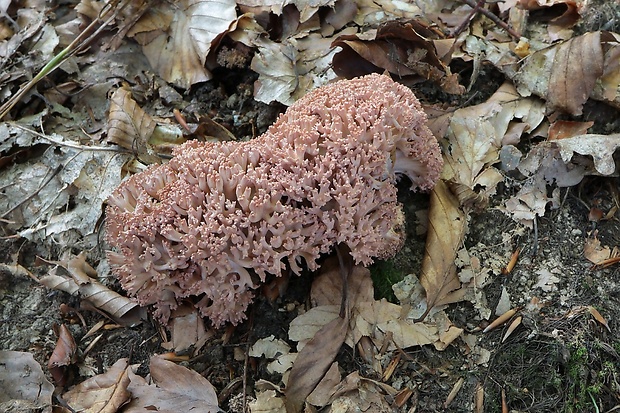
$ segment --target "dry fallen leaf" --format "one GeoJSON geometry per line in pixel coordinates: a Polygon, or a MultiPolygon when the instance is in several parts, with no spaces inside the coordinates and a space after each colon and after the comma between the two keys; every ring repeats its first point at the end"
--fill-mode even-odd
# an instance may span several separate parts
{"type": "Polygon", "coordinates": [[[427,309],[422,318],[434,307],[459,301],[463,296],[465,291],[460,289],[461,285],[456,273],[455,257],[463,241],[466,230],[466,218],[464,212],[459,208],[458,201],[443,181],[439,181],[431,193],[429,216],[429,225],[425,253],[422,264],[422,273],[420,277],[420,282],[426,291],[427,309]]]}
{"type": "Polygon", "coordinates": [[[135,152],[140,160],[147,164],[154,163],[160,163],[161,159],[156,155],[148,141],[156,127],[155,121],[143,110],[138,105],[133,99],[129,90],[122,86],[114,92],[110,99],[110,109],[108,119],[108,141],[116,144],[124,148],[135,152]]]}
{"type": "Polygon", "coordinates": [[[513,79],[519,91],[524,97],[532,93],[545,99],[549,110],[562,110],[574,115],[581,115],[583,105],[591,96],[597,81],[604,73],[604,55],[601,43],[601,32],[593,32],[579,36],[536,52],[527,57],[518,72],[513,79]]]}
{"type": "Polygon", "coordinates": [[[119,411],[120,407],[127,403],[132,396],[128,389],[129,382],[128,371],[128,363],[127,359],[120,359],[110,367],[106,373],[95,376],[88,379],[74,387],[63,395],[63,398],[71,408],[77,411],[87,413],[114,413],[119,411]]]}
{"type": "Polygon", "coordinates": [[[180,87],[187,88],[196,83],[211,80],[211,74],[205,67],[205,63],[210,51],[216,46],[220,38],[227,32],[237,17],[236,10],[236,3],[231,0],[208,1],[204,0],[182,0],[174,3],[161,2],[150,8],[129,32],[127,36],[134,37],[143,47],[143,51],[152,66],[163,79],[180,87]]]}
{"type": "Polygon", "coordinates": [[[325,375],[345,340],[349,324],[349,311],[345,311],[345,318],[339,316],[321,328],[299,353],[289,374],[285,393],[286,397],[285,403],[288,413],[298,413],[302,411],[305,400],[325,375]]]}
{"type": "Polygon", "coordinates": [[[200,315],[195,307],[186,305],[178,308],[172,312],[170,321],[168,327],[170,331],[171,341],[162,343],[162,347],[168,350],[181,354],[191,348],[194,354],[198,352],[214,334],[213,330],[206,331],[204,319],[200,315]]]}
{"type": "Polygon", "coordinates": [[[77,345],[71,333],[65,324],[61,324],[58,330],[58,339],[53,351],[48,361],[48,368],[56,384],[60,386],[64,386],[66,379],[65,373],[66,371],[66,367],[76,362],[77,345]]]}
{"type": "Polygon", "coordinates": [[[342,48],[333,58],[334,69],[339,76],[350,78],[378,71],[387,71],[398,77],[409,77],[413,76],[420,79],[431,80],[441,85],[447,93],[460,94],[464,92],[464,87],[459,84],[457,76],[450,73],[448,66],[438,57],[433,40],[442,38],[444,34],[417,20],[412,20],[407,22],[397,21],[388,22],[382,25],[375,31],[367,31],[361,34],[341,35],[332,43],[332,47],[342,48]]]}
{"type": "Polygon", "coordinates": [[[208,380],[196,372],[166,360],[156,355],[150,358],[150,376],[153,384],[148,383],[145,379],[129,371],[130,382],[128,389],[132,395],[132,401],[125,406],[123,412],[134,413],[149,411],[170,412],[193,412],[216,413],[221,411],[218,406],[218,399],[214,388],[208,380]]]}

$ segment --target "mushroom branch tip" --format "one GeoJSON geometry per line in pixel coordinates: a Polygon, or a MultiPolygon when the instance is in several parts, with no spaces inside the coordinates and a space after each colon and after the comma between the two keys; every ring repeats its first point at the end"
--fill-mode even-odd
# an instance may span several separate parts
{"type": "Polygon", "coordinates": [[[413,190],[430,190],[438,179],[442,165],[439,144],[426,125],[426,116],[412,91],[383,75],[374,74],[350,80],[342,80],[312,91],[292,105],[263,135],[250,141],[217,143],[190,141],[178,147],[168,164],[154,166],[125,180],[109,198],[106,214],[106,239],[112,248],[108,253],[108,259],[123,288],[142,305],[155,305],[155,315],[166,324],[171,312],[183,301],[190,301],[216,326],[241,322],[257,288],[269,274],[280,277],[286,270],[299,274],[304,267],[315,271],[319,265],[319,257],[339,244],[346,244],[356,264],[369,265],[374,259],[392,257],[403,245],[404,214],[397,200],[396,182],[401,176],[410,179],[413,190]]]}

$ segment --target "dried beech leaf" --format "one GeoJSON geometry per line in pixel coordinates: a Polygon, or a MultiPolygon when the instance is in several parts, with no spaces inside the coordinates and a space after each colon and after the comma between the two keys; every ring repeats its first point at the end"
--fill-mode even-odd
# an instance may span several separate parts
{"type": "Polygon", "coordinates": [[[349,324],[348,310],[345,318],[338,317],[327,324],[315,334],[299,353],[289,374],[285,393],[286,397],[285,405],[288,413],[298,413],[303,411],[303,405],[308,395],[312,392],[328,370],[337,354],[345,339],[349,324]]]}
{"type": "Polygon", "coordinates": [[[494,193],[497,184],[503,180],[502,176],[493,166],[499,159],[499,151],[503,145],[519,143],[521,133],[534,130],[544,120],[544,107],[542,102],[534,98],[522,98],[511,84],[505,83],[484,103],[455,111],[450,119],[445,135],[447,139],[443,140],[444,166],[441,178],[450,182],[462,201],[461,205],[472,203],[483,206],[487,197],[494,193]]]}
{"type": "MultiPolygon", "coordinates": [[[[339,306],[341,302],[342,290],[342,278],[340,275],[340,269],[335,258],[324,263],[321,268],[319,276],[313,281],[311,289],[311,298],[313,307],[335,305],[339,306]]],[[[352,305],[360,302],[374,301],[374,290],[370,272],[367,268],[360,266],[354,266],[347,278],[349,301],[352,305]]]]}
{"type": "Polygon", "coordinates": [[[256,100],[266,103],[276,101],[289,106],[310,90],[325,84],[336,77],[335,73],[331,69],[331,61],[336,49],[330,49],[331,38],[325,38],[317,33],[312,33],[300,39],[288,38],[278,43],[262,37],[252,41],[253,45],[257,48],[257,52],[253,58],[251,64],[252,70],[258,73],[259,77],[254,86],[254,95],[256,100]]]}
{"type": "Polygon", "coordinates": [[[425,253],[422,264],[422,274],[420,278],[420,282],[426,291],[427,311],[436,306],[459,301],[464,294],[464,290],[459,290],[461,285],[456,273],[455,257],[458,250],[461,246],[466,230],[466,222],[465,215],[458,205],[458,201],[444,182],[440,180],[431,193],[429,216],[429,225],[425,253]]]}
{"type": "Polygon", "coordinates": [[[206,330],[203,318],[198,314],[198,310],[192,306],[184,306],[176,309],[172,314],[169,324],[171,336],[171,341],[162,344],[162,347],[177,353],[181,353],[191,348],[196,352],[202,348],[206,343],[208,339],[212,337],[214,333],[206,330]]]}
{"type": "Polygon", "coordinates": [[[518,72],[513,79],[520,93],[526,96],[532,93],[545,99],[549,109],[559,109],[574,115],[581,115],[584,104],[592,94],[597,81],[604,74],[604,55],[601,43],[601,32],[592,32],[571,39],[536,52],[527,57],[518,72]]]}
{"type": "Polygon", "coordinates": [[[150,374],[153,384],[149,384],[141,377],[129,372],[130,382],[128,388],[133,397],[130,403],[124,408],[123,412],[134,413],[149,411],[170,412],[193,412],[216,413],[221,411],[218,406],[217,396],[214,388],[208,380],[196,372],[166,360],[159,356],[153,356],[150,360],[150,374]]]}
{"type": "MultiPolygon", "coordinates": [[[[414,322],[400,318],[402,310],[401,306],[383,300],[364,303],[360,303],[355,310],[356,313],[354,334],[356,339],[366,336],[370,337],[379,349],[386,339],[386,333],[390,333],[395,344],[401,348],[405,348],[430,344],[439,340],[438,332],[438,328],[430,323],[414,322]]],[[[391,345],[387,348],[392,349],[395,347],[391,345]]]]}
{"type": "Polygon", "coordinates": [[[26,411],[37,411],[46,412],[51,411],[52,397],[54,386],[47,379],[40,365],[30,353],[14,351],[0,351],[0,409],[2,409],[3,404],[12,401],[21,401],[30,408],[26,411]]]}
{"type": "Polygon", "coordinates": [[[419,78],[431,80],[441,85],[447,93],[462,94],[466,89],[458,83],[458,79],[450,73],[449,69],[437,55],[433,40],[442,38],[443,34],[416,20],[412,20],[407,22],[389,21],[378,28],[374,37],[370,31],[359,35],[341,35],[330,46],[342,48],[333,58],[334,71],[340,76],[349,78],[363,75],[373,72],[388,71],[396,76],[415,76],[419,78]]]}
{"type": "Polygon", "coordinates": [[[173,4],[165,2],[158,3],[138,21],[136,28],[129,32],[143,47],[143,51],[151,65],[163,79],[180,87],[187,88],[196,83],[211,80],[211,74],[205,67],[205,62],[209,53],[223,35],[228,32],[232,24],[237,19],[235,2],[231,0],[181,0],[173,4]]]}
{"type": "Polygon", "coordinates": [[[588,129],[594,125],[594,122],[591,121],[587,122],[578,122],[574,121],[558,120],[550,125],[548,132],[548,141],[557,140],[569,138],[578,135],[586,134],[588,129]]]}
{"type": "Polygon", "coordinates": [[[71,333],[63,323],[59,328],[59,329],[57,342],[48,362],[48,368],[55,382],[60,386],[64,386],[66,378],[64,374],[65,372],[65,367],[74,363],[77,349],[77,346],[71,333]]]}
{"type": "Polygon", "coordinates": [[[108,118],[108,140],[126,149],[135,151],[140,159],[148,163],[159,163],[160,159],[155,154],[148,141],[155,129],[156,124],[152,118],[143,110],[138,105],[133,99],[129,90],[123,87],[121,87],[114,92],[110,100],[110,110],[108,118]]]}
{"type": "Polygon", "coordinates": [[[131,394],[128,390],[129,381],[128,372],[128,360],[125,358],[119,360],[110,367],[107,372],[90,378],[79,384],[63,395],[63,399],[67,402],[70,407],[76,411],[98,413],[115,413],[131,398],[131,394]]]}
{"type": "Polygon", "coordinates": [[[48,263],[58,265],[51,270],[49,275],[40,278],[39,282],[49,288],[67,292],[72,295],[78,293],[83,299],[87,300],[97,308],[106,312],[118,322],[125,325],[134,325],[140,321],[140,307],[133,301],[110,289],[96,280],[96,271],[86,261],[86,254],[83,252],[67,261],[53,261],[48,263]]]}
{"type": "Polygon", "coordinates": [[[600,241],[597,237],[595,232],[592,237],[588,237],[585,242],[584,247],[584,254],[585,258],[591,262],[596,265],[600,265],[607,260],[612,257],[612,249],[608,246],[602,246],[600,241]]]}

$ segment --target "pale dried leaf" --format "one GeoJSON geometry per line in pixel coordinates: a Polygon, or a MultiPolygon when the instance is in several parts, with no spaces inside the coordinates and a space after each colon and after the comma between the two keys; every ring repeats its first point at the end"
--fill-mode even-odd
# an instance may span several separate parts
{"type": "Polygon", "coordinates": [[[426,292],[428,311],[433,307],[459,301],[465,292],[460,290],[461,284],[456,274],[455,257],[463,241],[466,229],[466,220],[465,215],[458,205],[458,201],[443,181],[439,181],[431,193],[429,216],[429,226],[425,252],[422,264],[422,274],[419,279],[426,292]]]}
{"type": "Polygon", "coordinates": [[[252,60],[251,69],[259,74],[259,79],[255,82],[254,89],[254,96],[256,100],[266,103],[277,101],[286,105],[291,105],[294,101],[292,96],[299,86],[299,79],[295,67],[298,57],[298,53],[295,47],[288,40],[282,43],[277,43],[261,39],[257,52],[252,60]]]}
{"type": "Polygon", "coordinates": [[[70,407],[77,411],[88,413],[114,413],[130,399],[132,395],[128,390],[129,381],[128,372],[128,360],[124,358],[119,360],[110,367],[107,372],[90,378],[79,384],[63,395],[63,399],[67,402],[70,407]]]}
{"type": "Polygon", "coordinates": [[[20,400],[27,404],[34,411],[51,412],[52,398],[54,387],[47,379],[39,363],[35,361],[33,355],[30,353],[14,351],[0,351],[0,409],[3,403],[20,400]]]}
{"type": "Polygon", "coordinates": [[[227,32],[237,17],[235,1],[229,0],[218,0],[214,1],[200,0],[182,0],[173,4],[165,2],[159,3],[153,7],[153,12],[145,14],[142,19],[154,19],[153,23],[139,22],[144,28],[151,27],[156,29],[138,36],[138,40],[143,46],[143,50],[152,67],[167,81],[183,88],[187,88],[196,83],[206,81],[211,78],[211,73],[204,67],[207,56],[220,37],[227,32]]]}
{"type": "Polygon", "coordinates": [[[549,292],[555,290],[558,288],[556,284],[560,281],[560,278],[554,274],[560,275],[561,274],[560,270],[556,269],[550,270],[546,268],[542,268],[537,270],[538,278],[536,284],[531,288],[534,289],[539,288],[546,292],[549,292]]]}
{"type": "Polygon", "coordinates": [[[599,264],[604,261],[611,257],[612,251],[609,246],[602,246],[600,240],[595,236],[587,238],[584,247],[584,257],[594,264],[599,264]]]}
{"type": "Polygon", "coordinates": [[[196,372],[166,360],[159,356],[153,356],[150,360],[150,374],[153,384],[149,384],[143,379],[130,372],[129,376],[131,381],[128,388],[133,397],[131,401],[123,411],[129,413],[143,412],[147,410],[174,412],[188,412],[192,411],[208,413],[216,413],[220,411],[216,393],[214,388],[208,380],[196,372]]]}
{"type": "Polygon", "coordinates": [[[497,184],[504,179],[492,165],[499,161],[500,151],[503,145],[518,143],[522,133],[534,130],[544,120],[544,106],[540,100],[532,98],[522,98],[511,84],[505,82],[485,103],[457,110],[450,118],[446,134],[447,140],[443,140],[444,166],[442,178],[454,184],[461,185],[473,192],[469,197],[461,198],[463,206],[468,202],[477,205],[483,205],[484,198],[494,193],[497,184]],[[476,201],[475,194],[481,195],[481,199],[476,201]]]}
{"type": "Polygon", "coordinates": [[[583,105],[592,94],[596,82],[604,74],[604,56],[601,41],[601,32],[591,32],[536,52],[527,57],[519,71],[513,79],[520,93],[526,96],[532,93],[545,99],[549,109],[559,109],[574,115],[581,115],[583,105]]]}
{"type": "Polygon", "coordinates": [[[248,403],[251,413],[287,413],[284,405],[284,401],[282,397],[278,397],[275,390],[265,390],[267,391],[258,392],[256,395],[256,400],[248,403]]]}
{"type": "Polygon", "coordinates": [[[290,323],[289,330],[289,337],[290,339],[298,342],[297,350],[301,350],[308,340],[315,336],[316,333],[329,323],[339,316],[340,304],[335,305],[315,307],[297,317],[290,323]]]}
{"type": "Polygon", "coordinates": [[[314,32],[300,39],[290,38],[284,39],[280,44],[265,38],[258,38],[253,42],[258,51],[253,58],[251,64],[251,69],[259,74],[259,78],[254,85],[254,96],[256,100],[266,103],[277,101],[286,105],[290,105],[310,90],[325,84],[336,77],[331,67],[331,61],[335,50],[330,48],[331,38],[324,38],[314,32]]]}
{"type": "MultiPolygon", "coordinates": [[[[355,309],[356,313],[354,335],[356,342],[362,336],[367,336],[371,338],[376,346],[380,348],[386,339],[389,332],[395,344],[401,348],[406,348],[414,346],[420,346],[434,343],[439,340],[438,331],[438,327],[429,323],[415,322],[401,319],[402,307],[392,303],[383,300],[364,303],[360,303],[355,309]]],[[[388,349],[396,349],[393,345],[389,343],[388,349]]]]}
{"type": "Polygon", "coordinates": [[[613,156],[615,152],[620,146],[620,134],[605,135],[589,134],[584,134],[556,141],[556,143],[560,149],[560,153],[563,160],[566,163],[570,162],[574,153],[592,156],[596,171],[602,175],[612,175],[616,170],[616,165],[613,156]]]}
{"type": "Polygon", "coordinates": [[[254,357],[265,357],[268,359],[274,359],[281,355],[289,354],[290,350],[290,346],[284,341],[276,338],[272,335],[262,339],[257,340],[250,348],[247,356],[254,357]]]}

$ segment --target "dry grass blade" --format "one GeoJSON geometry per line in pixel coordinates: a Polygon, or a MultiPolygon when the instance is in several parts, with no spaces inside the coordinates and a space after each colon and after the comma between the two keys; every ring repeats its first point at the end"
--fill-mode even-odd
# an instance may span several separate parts
{"type": "Polygon", "coordinates": [[[465,292],[460,290],[461,284],[456,274],[455,256],[462,243],[466,229],[466,222],[465,215],[459,207],[458,201],[444,182],[440,181],[435,187],[431,195],[429,218],[429,226],[425,254],[422,264],[422,273],[420,281],[426,292],[427,307],[426,314],[421,316],[422,320],[433,307],[459,301],[465,292]]]}

